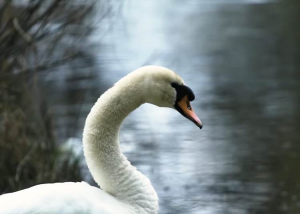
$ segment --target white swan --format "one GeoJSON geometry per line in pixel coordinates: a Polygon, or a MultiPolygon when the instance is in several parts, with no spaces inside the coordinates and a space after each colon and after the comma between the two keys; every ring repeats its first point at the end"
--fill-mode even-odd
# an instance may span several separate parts
{"type": "Polygon", "coordinates": [[[87,117],[83,134],[83,142],[84,152],[87,164],[95,181],[101,186],[102,190],[98,188],[91,186],[84,182],[78,183],[69,182],[65,183],[45,184],[39,185],[13,193],[7,194],[0,196],[0,214],[39,213],[76,213],[80,214],[84,213],[103,214],[153,214],[158,212],[158,198],[156,193],[149,180],[134,167],[133,167],[120,150],[118,137],[121,124],[124,118],[131,112],[144,103],[151,103],[157,106],[175,108],[183,115],[195,123],[198,127],[202,128],[202,123],[195,114],[190,105],[190,101],[194,100],[194,95],[190,88],[184,85],[183,80],[176,74],[172,71],[166,68],[155,66],[147,66],[138,69],[123,78],[101,96],[96,103],[87,117]]]}

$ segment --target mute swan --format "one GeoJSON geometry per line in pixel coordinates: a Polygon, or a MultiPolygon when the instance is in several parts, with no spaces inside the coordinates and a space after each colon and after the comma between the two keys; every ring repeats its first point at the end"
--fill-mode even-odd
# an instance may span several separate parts
{"type": "Polygon", "coordinates": [[[120,80],[110,89],[103,94],[98,100],[87,117],[83,133],[83,145],[86,161],[90,171],[95,181],[100,185],[101,189],[91,186],[84,182],[74,183],[70,182],[50,184],[43,184],[13,193],[5,194],[0,197],[0,214],[49,213],[76,213],[80,214],[84,213],[103,214],[154,214],[158,212],[158,198],[156,193],[149,180],[131,164],[122,153],[119,144],[119,131],[122,122],[127,115],[144,103],[150,103],[162,107],[174,108],[202,129],[202,123],[191,108],[190,101],[194,100],[194,95],[191,89],[184,85],[183,80],[175,73],[169,69],[157,66],[145,66],[129,74],[120,80]]]}

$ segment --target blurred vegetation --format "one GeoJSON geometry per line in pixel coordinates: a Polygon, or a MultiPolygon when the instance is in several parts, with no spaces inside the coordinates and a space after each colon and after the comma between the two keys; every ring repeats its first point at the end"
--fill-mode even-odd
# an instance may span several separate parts
{"type": "Polygon", "coordinates": [[[279,23],[280,38],[280,42],[281,46],[285,46],[288,51],[282,53],[282,57],[286,65],[291,65],[294,67],[289,69],[299,69],[295,67],[299,67],[300,63],[299,59],[300,55],[300,48],[299,50],[300,42],[300,29],[299,27],[300,15],[299,11],[300,7],[300,1],[296,0],[281,0],[277,6],[278,14],[280,18],[279,23]]]}
{"type": "Polygon", "coordinates": [[[45,72],[83,56],[83,43],[92,29],[86,21],[91,13],[94,3],[90,2],[63,0],[35,0],[17,1],[5,0],[0,2],[0,131],[0,171],[1,175],[0,184],[0,194],[15,191],[41,183],[69,181],[77,181],[81,180],[79,160],[69,160],[68,155],[63,154],[58,148],[58,144],[53,133],[52,116],[47,107],[47,103],[39,84],[39,78],[45,72]]]}
{"type": "MultiPolygon", "coordinates": [[[[299,111],[295,111],[293,114],[293,118],[284,118],[280,121],[293,121],[285,124],[286,131],[282,131],[277,134],[277,138],[273,140],[278,142],[279,148],[281,158],[276,161],[272,169],[273,173],[272,180],[274,191],[270,196],[270,200],[266,204],[269,213],[299,213],[300,209],[299,197],[300,191],[299,178],[300,180],[299,161],[299,157],[297,151],[299,151],[299,141],[298,128],[300,125],[299,121],[300,115],[299,111]]],[[[278,44],[278,48],[280,55],[279,67],[281,70],[281,83],[289,79],[289,84],[284,85],[281,90],[289,90],[290,101],[293,101],[293,93],[299,95],[299,85],[300,75],[299,71],[300,65],[300,48],[300,30],[299,25],[300,19],[300,15],[299,11],[300,7],[300,1],[296,0],[281,0],[275,6],[278,18],[277,25],[278,44]],[[292,80],[296,80],[299,84],[293,84],[292,80]]],[[[299,100],[298,98],[294,104],[299,106],[299,100]]]]}

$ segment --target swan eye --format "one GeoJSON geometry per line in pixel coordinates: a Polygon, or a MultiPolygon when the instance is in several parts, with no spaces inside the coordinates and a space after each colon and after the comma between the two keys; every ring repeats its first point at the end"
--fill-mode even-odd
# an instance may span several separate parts
{"type": "Polygon", "coordinates": [[[187,102],[187,106],[188,110],[192,110],[192,109],[189,102],[187,102]]]}
{"type": "Polygon", "coordinates": [[[188,87],[184,85],[180,85],[176,83],[172,83],[171,86],[175,89],[177,93],[177,97],[176,101],[180,101],[185,95],[189,95],[188,96],[189,101],[193,101],[195,98],[195,96],[192,90],[188,87]]]}

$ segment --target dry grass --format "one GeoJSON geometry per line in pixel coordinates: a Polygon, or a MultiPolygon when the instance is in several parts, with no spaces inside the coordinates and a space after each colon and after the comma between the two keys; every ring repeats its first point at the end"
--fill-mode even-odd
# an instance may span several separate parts
{"type": "Polygon", "coordinates": [[[85,19],[92,8],[92,4],[76,6],[67,0],[31,0],[25,5],[21,5],[17,1],[5,0],[0,2],[0,103],[0,194],[18,190],[42,183],[68,181],[77,181],[81,180],[79,160],[70,162],[67,158],[61,159],[67,155],[62,155],[58,149],[58,145],[53,133],[51,114],[48,110],[47,105],[39,86],[39,77],[41,72],[69,62],[73,59],[80,56],[81,48],[78,41],[82,42],[90,30],[89,26],[85,23],[85,19]],[[80,25],[81,32],[76,34],[70,29],[80,25]]]}

